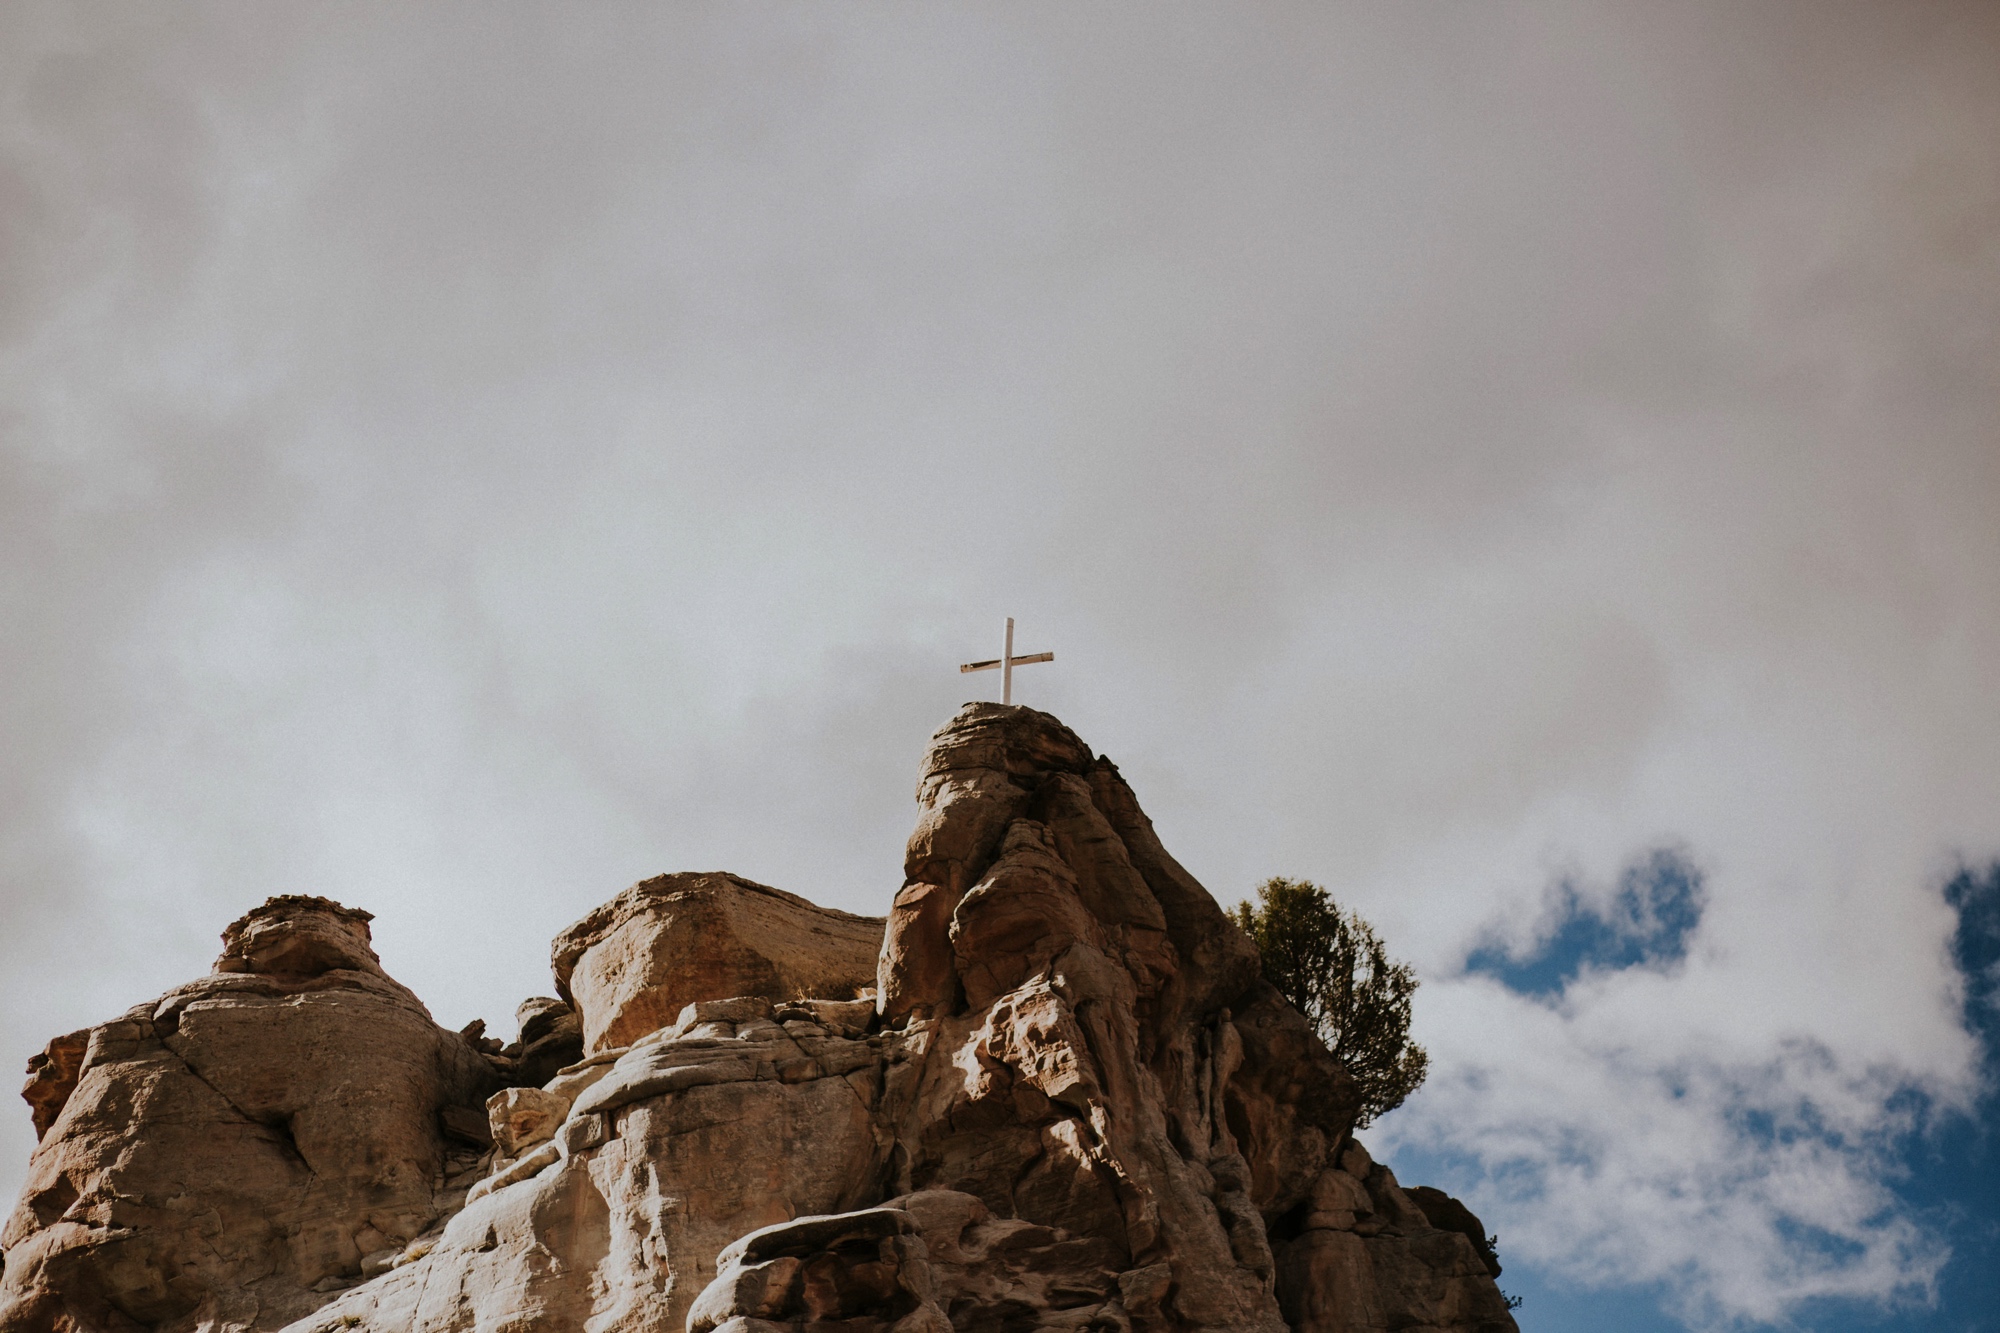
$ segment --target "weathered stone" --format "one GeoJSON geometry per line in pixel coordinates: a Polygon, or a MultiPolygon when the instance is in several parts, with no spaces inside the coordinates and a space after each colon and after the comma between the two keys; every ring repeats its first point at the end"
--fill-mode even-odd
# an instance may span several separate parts
{"type": "Polygon", "coordinates": [[[1351,1080],[1309,1023],[1267,983],[1259,979],[1238,1000],[1240,1006],[1229,1021],[1243,1052],[1223,1090],[1223,1117],[1252,1171],[1250,1193],[1266,1216],[1278,1216],[1294,1207],[1349,1129],[1353,1116],[1351,1080]]]}
{"type": "Polygon", "coordinates": [[[513,1052],[516,1063],[513,1080],[524,1086],[542,1086],[562,1070],[584,1058],[582,1023],[568,1004],[550,997],[534,997],[517,1007],[518,1049],[513,1052]]]}
{"type": "Polygon", "coordinates": [[[1463,1235],[1470,1241],[1490,1276],[1498,1278],[1504,1271],[1493,1248],[1493,1238],[1487,1235],[1481,1222],[1463,1203],[1440,1190],[1425,1185],[1406,1188],[1405,1193],[1420,1209],[1433,1227],[1463,1235]]]}
{"type": "Polygon", "coordinates": [[[515,1014],[519,1041],[525,1048],[564,1028],[574,1025],[574,1012],[568,1004],[552,997],[532,997],[517,1006],[515,1014]]]}
{"type": "Polygon", "coordinates": [[[1515,1323],[1492,1279],[1497,1273],[1477,1217],[1440,1191],[1423,1190],[1438,1199],[1439,1214],[1456,1225],[1441,1228],[1402,1190],[1387,1167],[1372,1162],[1358,1143],[1350,1142],[1338,1167],[1325,1170],[1311,1189],[1307,1229],[1278,1248],[1278,1294],[1289,1323],[1300,1333],[1372,1333],[1385,1328],[1451,1329],[1474,1333],[1513,1333],[1515,1323]],[[1335,1219],[1359,1219],[1345,1227],[1313,1225],[1315,1218],[1335,1219]]]}
{"type": "Polygon", "coordinates": [[[876,1013],[875,1001],[871,998],[848,1001],[806,999],[798,1005],[816,1022],[832,1032],[851,1037],[865,1036],[873,1026],[876,1013]]]}
{"type": "Polygon", "coordinates": [[[877,971],[878,1007],[889,1019],[945,1011],[956,1002],[958,981],[949,935],[959,900],[996,856],[1001,838],[1026,808],[1030,786],[1051,772],[1087,773],[1091,762],[1090,749],[1051,715],[1004,705],[970,704],[934,736],[923,763],[917,793],[921,816],[906,849],[904,886],[895,897],[883,936],[877,971]]]}
{"type": "Polygon", "coordinates": [[[1406,1190],[1351,1137],[1355,1088],[1306,1021],[1259,978],[1253,945],[1163,848],[1118,771],[1045,713],[973,704],[939,732],[926,758],[903,888],[887,922],[845,915],[728,875],[671,875],[636,886],[565,932],[554,948],[559,999],[524,1003],[518,1044],[493,1054],[480,1026],[443,1034],[373,958],[365,916],[317,899],[276,899],[225,936],[225,971],[48,1049],[31,1068],[28,1097],[44,1135],[28,1193],[8,1228],[0,1333],[265,1333],[291,1321],[287,1333],[969,1333],[979,1330],[1499,1333],[1512,1328],[1476,1218],[1442,1193],[1406,1190]],[[492,1142],[483,1156],[451,1152],[451,1137],[492,1142]]]}
{"type": "Polygon", "coordinates": [[[770,1002],[753,997],[688,1006],[685,1035],[678,1023],[623,1054],[578,1098],[557,1136],[473,1187],[469,1202],[416,1261],[341,1296],[296,1333],[332,1328],[331,1319],[383,1333],[485,1329],[504,1317],[510,1327],[550,1330],[679,1330],[695,1297],[715,1277],[718,1254],[745,1234],[804,1215],[841,1212],[876,1201],[889,1150],[875,1119],[884,1055],[873,1045],[830,1036],[802,1043],[767,1018],[770,1002]],[[812,1077],[787,1082],[778,1071],[795,1060],[814,1063],[812,1077]]]}
{"type": "Polygon", "coordinates": [[[488,1117],[484,1111],[462,1106],[446,1106],[440,1113],[441,1126],[448,1137],[482,1150],[493,1147],[493,1137],[488,1117]]]}
{"type": "Polygon", "coordinates": [[[915,1227],[908,1215],[892,1208],[876,1208],[838,1215],[807,1218],[758,1230],[727,1247],[716,1259],[717,1275],[691,1307],[686,1324],[687,1333],[706,1333],[738,1316],[766,1320],[783,1327],[837,1320],[848,1330],[899,1328],[923,1306],[932,1318],[910,1326],[949,1329],[949,1323],[930,1301],[929,1269],[922,1244],[908,1239],[915,1227]]]}
{"type": "Polygon", "coordinates": [[[368,943],[367,916],[321,898],[275,898],[228,928],[217,972],[91,1031],[73,1090],[59,1105],[32,1159],[23,1200],[0,1234],[7,1260],[0,1282],[0,1330],[271,1327],[316,1308],[320,1283],[361,1278],[365,1255],[406,1244],[457,1202],[441,1179],[453,1168],[439,1113],[454,1106],[477,1106],[498,1079],[489,1065],[457,1036],[439,1029],[415,997],[384,974],[368,943]]]}
{"type": "Polygon", "coordinates": [[[470,1203],[492,1192],[534,1177],[547,1168],[556,1164],[563,1157],[559,1146],[553,1142],[544,1142],[528,1151],[521,1157],[506,1160],[497,1172],[472,1185],[465,1199],[470,1203]]]}
{"type": "Polygon", "coordinates": [[[538,1088],[517,1088],[503,1089],[489,1098],[486,1107],[492,1142],[504,1156],[517,1156],[531,1146],[552,1139],[564,1120],[570,1106],[570,1098],[538,1088]]]}
{"type": "Polygon", "coordinates": [[[1337,1167],[1327,1167],[1316,1176],[1305,1203],[1302,1229],[1352,1230],[1360,1219],[1373,1213],[1373,1203],[1365,1185],[1351,1173],[1337,1167]]]}
{"type": "Polygon", "coordinates": [[[44,1136],[59,1114],[76,1087],[91,1033],[88,1029],[56,1037],[50,1041],[42,1052],[30,1058],[27,1070],[28,1078],[21,1095],[30,1104],[32,1123],[38,1140],[44,1136]]]}
{"type": "Polygon", "coordinates": [[[1127,1309],[1156,1310],[1172,1279],[1165,1264],[1120,1274],[1112,1265],[1111,1248],[1092,1239],[1011,1219],[995,1219],[976,1197],[938,1189],[904,1196],[883,1207],[835,1216],[804,1218],[754,1233],[718,1256],[718,1275],[689,1312],[688,1333],[734,1328],[733,1320],[749,1320],[789,1331],[825,1327],[814,1320],[843,1320],[842,1329],[946,1330],[951,1329],[1069,1330],[1131,1327],[1127,1309]]]}
{"type": "Polygon", "coordinates": [[[1504,1300],[1465,1239],[1455,1233],[1433,1230],[1414,1237],[1363,1238],[1351,1232],[1314,1230],[1287,1244],[1281,1256],[1279,1288],[1288,1322],[1297,1333],[1373,1333],[1390,1328],[1463,1330],[1467,1333],[1513,1333],[1516,1327],[1504,1300]]]}
{"type": "Polygon", "coordinates": [[[873,982],[882,920],[822,908],[792,894],[725,873],[683,873],[643,880],[558,935],[551,953],[558,989],[579,1013],[587,1053],[624,1045],[673,1022],[686,1003],[735,996],[850,999],[873,982]]]}
{"type": "Polygon", "coordinates": [[[977,1199],[947,1191],[927,1191],[894,1201],[918,1221],[929,1264],[932,1299],[946,1310],[955,1326],[977,1326],[999,1315],[1024,1328],[1118,1327],[1126,1293],[1131,1292],[1143,1308],[1149,1295],[1156,1306],[1171,1279],[1162,1266],[1119,1273],[1115,1248],[1097,1239],[1014,1219],[994,1218],[977,1199]]]}
{"type": "Polygon", "coordinates": [[[317,976],[331,971],[352,970],[382,975],[379,958],[373,951],[369,923],[372,913],[346,907],[327,898],[303,895],[284,895],[268,899],[264,905],[231,924],[223,934],[224,951],[212,967],[215,973],[252,973],[269,976],[317,976]]]}

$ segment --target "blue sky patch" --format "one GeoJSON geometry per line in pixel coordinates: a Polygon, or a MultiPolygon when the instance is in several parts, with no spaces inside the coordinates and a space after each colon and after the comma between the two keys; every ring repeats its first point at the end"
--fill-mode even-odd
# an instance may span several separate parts
{"type": "MultiPolygon", "coordinates": [[[[1743,1333],[1990,1333],[2000,1324],[2000,1098],[2000,862],[1958,871],[1941,889],[1957,918],[1949,948],[1964,978],[1967,1027],[1981,1038],[1988,1076],[1985,1092],[1969,1115],[1935,1110],[1919,1089],[1902,1094],[1919,1128],[1896,1144],[1891,1187],[1909,1216],[1952,1250],[1937,1280],[1935,1303],[1906,1297],[1886,1303],[1832,1298],[1807,1301],[1781,1325],[1733,1324],[1743,1333]]],[[[1657,850],[1626,869],[1607,909],[1586,905],[1572,884],[1561,884],[1556,926],[1527,957],[1514,958],[1492,945],[1471,956],[1468,969],[1488,973],[1522,994],[1555,995],[1585,969],[1659,965],[1681,957],[1703,906],[1700,873],[1679,853],[1657,850]]],[[[1664,1333],[1689,1327],[1674,1315],[1671,1293],[1659,1285],[1592,1288],[1529,1264],[1509,1251],[1504,1218],[1482,1219],[1501,1234],[1502,1288],[1525,1299],[1517,1318],[1530,1333],[1564,1333],[1616,1329],[1623,1333],[1664,1333]]],[[[1470,1193],[1484,1176],[1490,1185],[1502,1179],[1463,1153],[1403,1147],[1393,1162],[1406,1183],[1431,1183],[1470,1193]]],[[[1756,1140],[1780,1144],[1800,1135],[1838,1141],[1805,1107],[1795,1122],[1750,1110],[1732,1123],[1756,1140]]],[[[1779,1221],[1788,1238],[1817,1250],[1833,1263],[1852,1256],[1852,1242],[1789,1219],[1779,1221]]]]}
{"type": "Polygon", "coordinates": [[[1555,996],[1584,971],[1667,965],[1685,956],[1688,938],[1699,922],[1706,898],[1702,873],[1681,850],[1662,847],[1650,851],[1624,868],[1608,901],[1580,893],[1575,881],[1567,878],[1555,886],[1554,926],[1526,956],[1515,957],[1501,944],[1484,944],[1467,957],[1466,970],[1491,975],[1518,993],[1539,997],[1555,996]]]}
{"type": "Polygon", "coordinates": [[[2000,861],[1981,869],[1963,868],[1946,884],[1943,894],[1958,916],[1952,940],[1952,956],[1964,979],[1966,990],[1966,1022],[1969,1029],[1983,1037],[1989,1060],[1994,1056],[1996,1041],[2000,1041],[2000,861]]]}

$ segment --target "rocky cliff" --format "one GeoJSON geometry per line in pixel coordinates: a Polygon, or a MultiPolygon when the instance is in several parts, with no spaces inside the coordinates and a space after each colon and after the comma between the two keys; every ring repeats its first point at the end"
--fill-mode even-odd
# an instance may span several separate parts
{"type": "Polygon", "coordinates": [[[1163,847],[1119,771],[1046,713],[971,704],[932,739],[918,784],[919,819],[887,920],[855,917],[728,874],[672,874],[634,886],[560,935],[552,952],[558,997],[526,1002],[516,1045],[440,1029],[371,952],[366,915],[316,898],[275,898],[229,928],[214,973],[91,1031],[59,1037],[32,1063],[26,1095],[41,1139],[22,1200],[1,1234],[0,1333],[183,1333],[285,1329],[289,1333],[711,1333],[1027,1330],[1431,1331],[1513,1330],[1478,1219],[1438,1190],[1405,1190],[1354,1140],[1352,1083],[1302,1018],[1259,978],[1255,947],[1163,847]]]}

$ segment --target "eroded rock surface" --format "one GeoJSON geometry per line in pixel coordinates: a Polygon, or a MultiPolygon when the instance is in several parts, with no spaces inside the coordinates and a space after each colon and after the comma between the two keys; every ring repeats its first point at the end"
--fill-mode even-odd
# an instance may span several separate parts
{"type": "Polygon", "coordinates": [[[566,1067],[581,1060],[584,1054],[581,1022],[569,1004],[549,997],[535,997],[523,1002],[517,1009],[518,1041],[508,1052],[514,1060],[513,1080],[521,1085],[539,1087],[566,1067]]]}
{"type": "MultiPolygon", "coordinates": [[[[111,1317],[104,1301],[58,1326],[39,1313],[0,1315],[0,1330],[272,1329],[296,1317],[287,1333],[681,1333],[1152,1330],[1491,1333],[1512,1329],[1477,1219],[1442,1193],[1408,1193],[1352,1139],[1353,1083],[1302,1018],[1259,978],[1255,947],[1162,847],[1123,777],[1052,717],[1022,708],[971,704],[932,740],[918,790],[920,817],[887,922],[832,912],[731,875],[671,875],[636,886],[563,933],[553,950],[560,999],[523,1005],[521,1043],[481,1057],[451,1033],[461,1055],[524,1081],[538,1043],[564,1029],[573,1060],[535,1085],[496,1088],[462,1138],[491,1141],[462,1200],[435,1171],[422,1195],[380,1154],[362,1169],[397,1206],[365,1215],[384,1243],[372,1256],[336,1250],[332,1203],[286,1234],[285,1304],[260,1295],[281,1265],[215,1270],[153,1262],[161,1290],[198,1268],[202,1294],[192,1304],[148,1306],[111,1267],[37,1290],[125,1294],[111,1317]]],[[[351,928],[318,918],[291,943],[244,928],[227,956],[253,967],[300,959],[360,978],[351,928]]],[[[193,1169],[216,1212],[282,1205],[220,1194],[271,1131],[270,1098],[244,1101],[242,1140],[193,1169]]],[[[101,1060],[95,1031],[80,1060],[53,1045],[29,1085],[38,1117],[77,1067],[70,1108],[87,1102],[101,1060]]],[[[34,1211],[62,1201],[36,1178],[21,1264],[32,1274],[57,1271],[32,1248],[58,1229],[34,1211]]],[[[97,1149],[177,1134],[145,1109],[134,1126],[97,1125],[97,1149]]],[[[433,1096],[431,1124],[464,1122],[458,1090],[433,1096]]],[[[44,1143],[79,1143],[79,1113],[65,1107],[44,1143]]],[[[157,1006],[186,1033],[193,1004],[157,1006]]],[[[407,1116],[383,1111],[390,1143],[407,1116]]],[[[364,1155],[345,1139],[320,1151],[364,1155]]]]}
{"type": "Polygon", "coordinates": [[[384,973],[369,944],[368,915],[316,897],[274,898],[230,927],[214,973],[89,1031],[65,1093],[47,1071],[71,1068],[75,1037],[59,1038],[31,1073],[29,1096],[42,1132],[22,1200],[1,1233],[0,1330],[272,1328],[322,1305],[330,1288],[361,1280],[367,1260],[398,1250],[458,1204],[477,1157],[447,1140],[441,1112],[478,1106],[500,1081],[492,1067],[461,1038],[438,1027],[416,997],[384,973]]]}
{"type": "Polygon", "coordinates": [[[695,1296],[714,1278],[717,1253],[745,1233],[807,1215],[845,1211],[871,1203],[890,1147],[876,1125],[884,1073],[899,1057],[893,1039],[840,1036],[798,1010],[756,996],[688,1005],[673,1025],[624,1050],[560,1076],[546,1090],[569,1105],[553,1137],[513,1158],[497,1156],[468,1203],[414,1262],[342,1296],[303,1328],[357,1327],[384,1330],[583,1329],[680,1330],[695,1296]]]}
{"type": "Polygon", "coordinates": [[[801,996],[848,999],[872,982],[883,922],[818,906],[798,896],[725,873],[683,873],[660,876],[632,886],[558,936],[551,951],[557,989],[580,1011],[585,1049],[589,1054],[624,1045],[673,1022],[684,1004],[748,994],[784,1001],[801,996]]]}
{"type": "Polygon", "coordinates": [[[1373,1162],[1359,1142],[1349,1141],[1337,1161],[1316,1178],[1293,1237],[1278,1244],[1279,1290],[1286,1318],[1296,1333],[1377,1333],[1381,1330],[1470,1330],[1474,1333],[1502,1333],[1516,1326],[1493,1280],[1500,1269],[1477,1218],[1459,1202],[1434,1189],[1403,1190],[1387,1167],[1373,1162]]]}

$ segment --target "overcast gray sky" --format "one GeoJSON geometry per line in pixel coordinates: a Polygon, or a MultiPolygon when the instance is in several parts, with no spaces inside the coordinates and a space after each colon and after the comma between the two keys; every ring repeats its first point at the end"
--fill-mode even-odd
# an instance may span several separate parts
{"type": "MultiPolygon", "coordinates": [[[[1270,873],[1314,877],[1371,918],[1424,976],[1417,1021],[1438,1062],[1430,1089],[1374,1131],[1386,1146],[1458,1155],[1465,1188],[1516,1258],[1562,1281],[1674,1279],[1684,1317],[1777,1319],[1815,1293],[1922,1294],[1941,1244],[1886,1194],[1881,1149],[1908,1089],[1963,1102],[1975,1086],[1937,886],[1957,861],[2000,854],[2000,10],[1991,5],[1317,5],[10,5],[0,12],[0,674],[1,1064],[207,969],[224,923],[273,892],[321,892],[374,911],[383,960],[452,1027],[546,991],[550,935],[638,877],[726,867],[850,910],[881,912],[897,885],[916,761],[931,730],[995,682],[954,668],[995,651],[1003,615],[1057,662],[1022,671],[1017,698],[1054,711],[1124,766],[1173,851],[1226,903],[1270,873]],[[1681,963],[1587,976],[1552,1005],[1464,970],[1482,940],[1530,952],[1569,883],[1599,902],[1627,863],[1665,845],[1703,872],[1708,904],[1681,963]],[[1804,1146],[1745,1135],[1757,1111],[1808,1116],[1804,1146]],[[1802,1218],[1841,1244],[1800,1249],[1802,1218]]],[[[11,1196],[32,1141],[25,1112],[0,1116],[0,1183],[11,1196]]]]}

